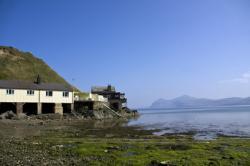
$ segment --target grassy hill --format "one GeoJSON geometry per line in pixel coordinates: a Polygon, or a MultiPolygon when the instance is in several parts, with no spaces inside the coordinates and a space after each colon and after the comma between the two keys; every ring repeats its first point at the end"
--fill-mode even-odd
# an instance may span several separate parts
{"type": "Polygon", "coordinates": [[[67,85],[71,85],[52,69],[42,60],[36,57],[30,53],[28,52],[24,52],[12,47],[0,46],[0,79],[9,80],[24,80],[35,81],[36,78],[38,74],[39,74],[42,80],[42,82],[51,83],[61,83],[67,85]]]}

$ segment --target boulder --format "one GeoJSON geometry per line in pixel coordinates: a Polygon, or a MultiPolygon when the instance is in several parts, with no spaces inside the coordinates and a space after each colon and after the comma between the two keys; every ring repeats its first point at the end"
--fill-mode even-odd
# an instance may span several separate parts
{"type": "Polygon", "coordinates": [[[3,113],[0,115],[0,119],[11,119],[16,118],[16,114],[14,112],[10,110],[11,111],[7,111],[3,113]]]}

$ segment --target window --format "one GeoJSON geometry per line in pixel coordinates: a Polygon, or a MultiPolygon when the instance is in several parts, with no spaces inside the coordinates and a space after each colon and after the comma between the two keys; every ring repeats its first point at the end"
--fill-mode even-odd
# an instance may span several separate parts
{"type": "Polygon", "coordinates": [[[33,96],[34,94],[34,90],[27,90],[27,95],[29,95],[33,96]]]}
{"type": "Polygon", "coordinates": [[[51,91],[46,91],[46,96],[53,96],[53,92],[51,91]]]}
{"type": "Polygon", "coordinates": [[[69,92],[68,91],[64,91],[63,93],[63,97],[69,97],[69,92]]]}
{"type": "Polygon", "coordinates": [[[14,90],[12,89],[7,89],[6,92],[7,95],[13,95],[14,94],[14,90]]]}

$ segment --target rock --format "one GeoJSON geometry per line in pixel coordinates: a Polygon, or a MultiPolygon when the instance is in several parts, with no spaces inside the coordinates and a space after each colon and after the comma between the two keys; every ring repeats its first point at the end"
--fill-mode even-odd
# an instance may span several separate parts
{"type": "Polygon", "coordinates": [[[28,119],[28,117],[25,113],[21,113],[19,114],[18,114],[17,118],[20,119],[28,119]]]}
{"type": "Polygon", "coordinates": [[[59,114],[55,114],[52,113],[48,114],[41,114],[34,116],[35,119],[46,120],[58,120],[62,119],[63,116],[59,114]]]}
{"type": "Polygon", "coordinates": [[[52,148],[51,149],[55,150],[54,151],[58,153],[60,150],[64,148],[64,145],[55,145],[50,147],[52,148]]]}
{"type": "Polygon", "coordinates": [[[152,160],[149,165],[150,166],[176,166],[173,164],[169,163],[169,161],[161,161],[161,162],[154,160],[152,160]]]}
{"type": "Polygon", "coordinates": [[[170,163],[167,161],[161,161],[160,164],[164,165],[168,165],[170,163]]]}
{"type": "Polygon", "coordinates": [[[223,156],[222,159],[226,159],[233,160],[235,158],[231,156],[223,156]]]}
{"type": "Polygon", "coordinates": [[[33,145],[39,145],[41,143],[37,142],[32,142],[33,145]]]}
{"type": "Polygon", "coordinates": [[[117,146],[110,146],[106,148],[109,150],[117,150],[121,149],[117,146]]]}
{"type": "Polygon", "coordinates": [[[12,119],[16,117],[16,114],[12,111],[9,111],[5,112],[0,115],[0,119],[12,119]]]}

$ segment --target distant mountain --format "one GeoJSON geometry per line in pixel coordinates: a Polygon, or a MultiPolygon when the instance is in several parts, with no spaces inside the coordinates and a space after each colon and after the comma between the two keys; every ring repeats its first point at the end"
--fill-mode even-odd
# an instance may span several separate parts
{"type": "Polygon", "coordinates": [[[36,57],[29,52],[24,52],[12,47],[2,46],[0,46],[0,79],[5,80],[23,80],[32,81],[36,80],[37,75],[39,74],[42,80],[42,82],[49,83],[60,83],[65,85],[70,86],[70,84],[45,63],[43,60],[36,57]]]}
{"type": "Polygon", "coordinates": [[[219,106],[224,106],[243,105],[250,105],[250,97],[246,98],[241,98],[237,97],[220,99],[216,100],[201,98],[197,98],[186,95],[184,95],[179,97],[178,97],[171,100],[160,99],[152,103],[151,107],[149,108],[154,108],[158,109],[163,108],[191,108],[200,107],[219,106]]]}

